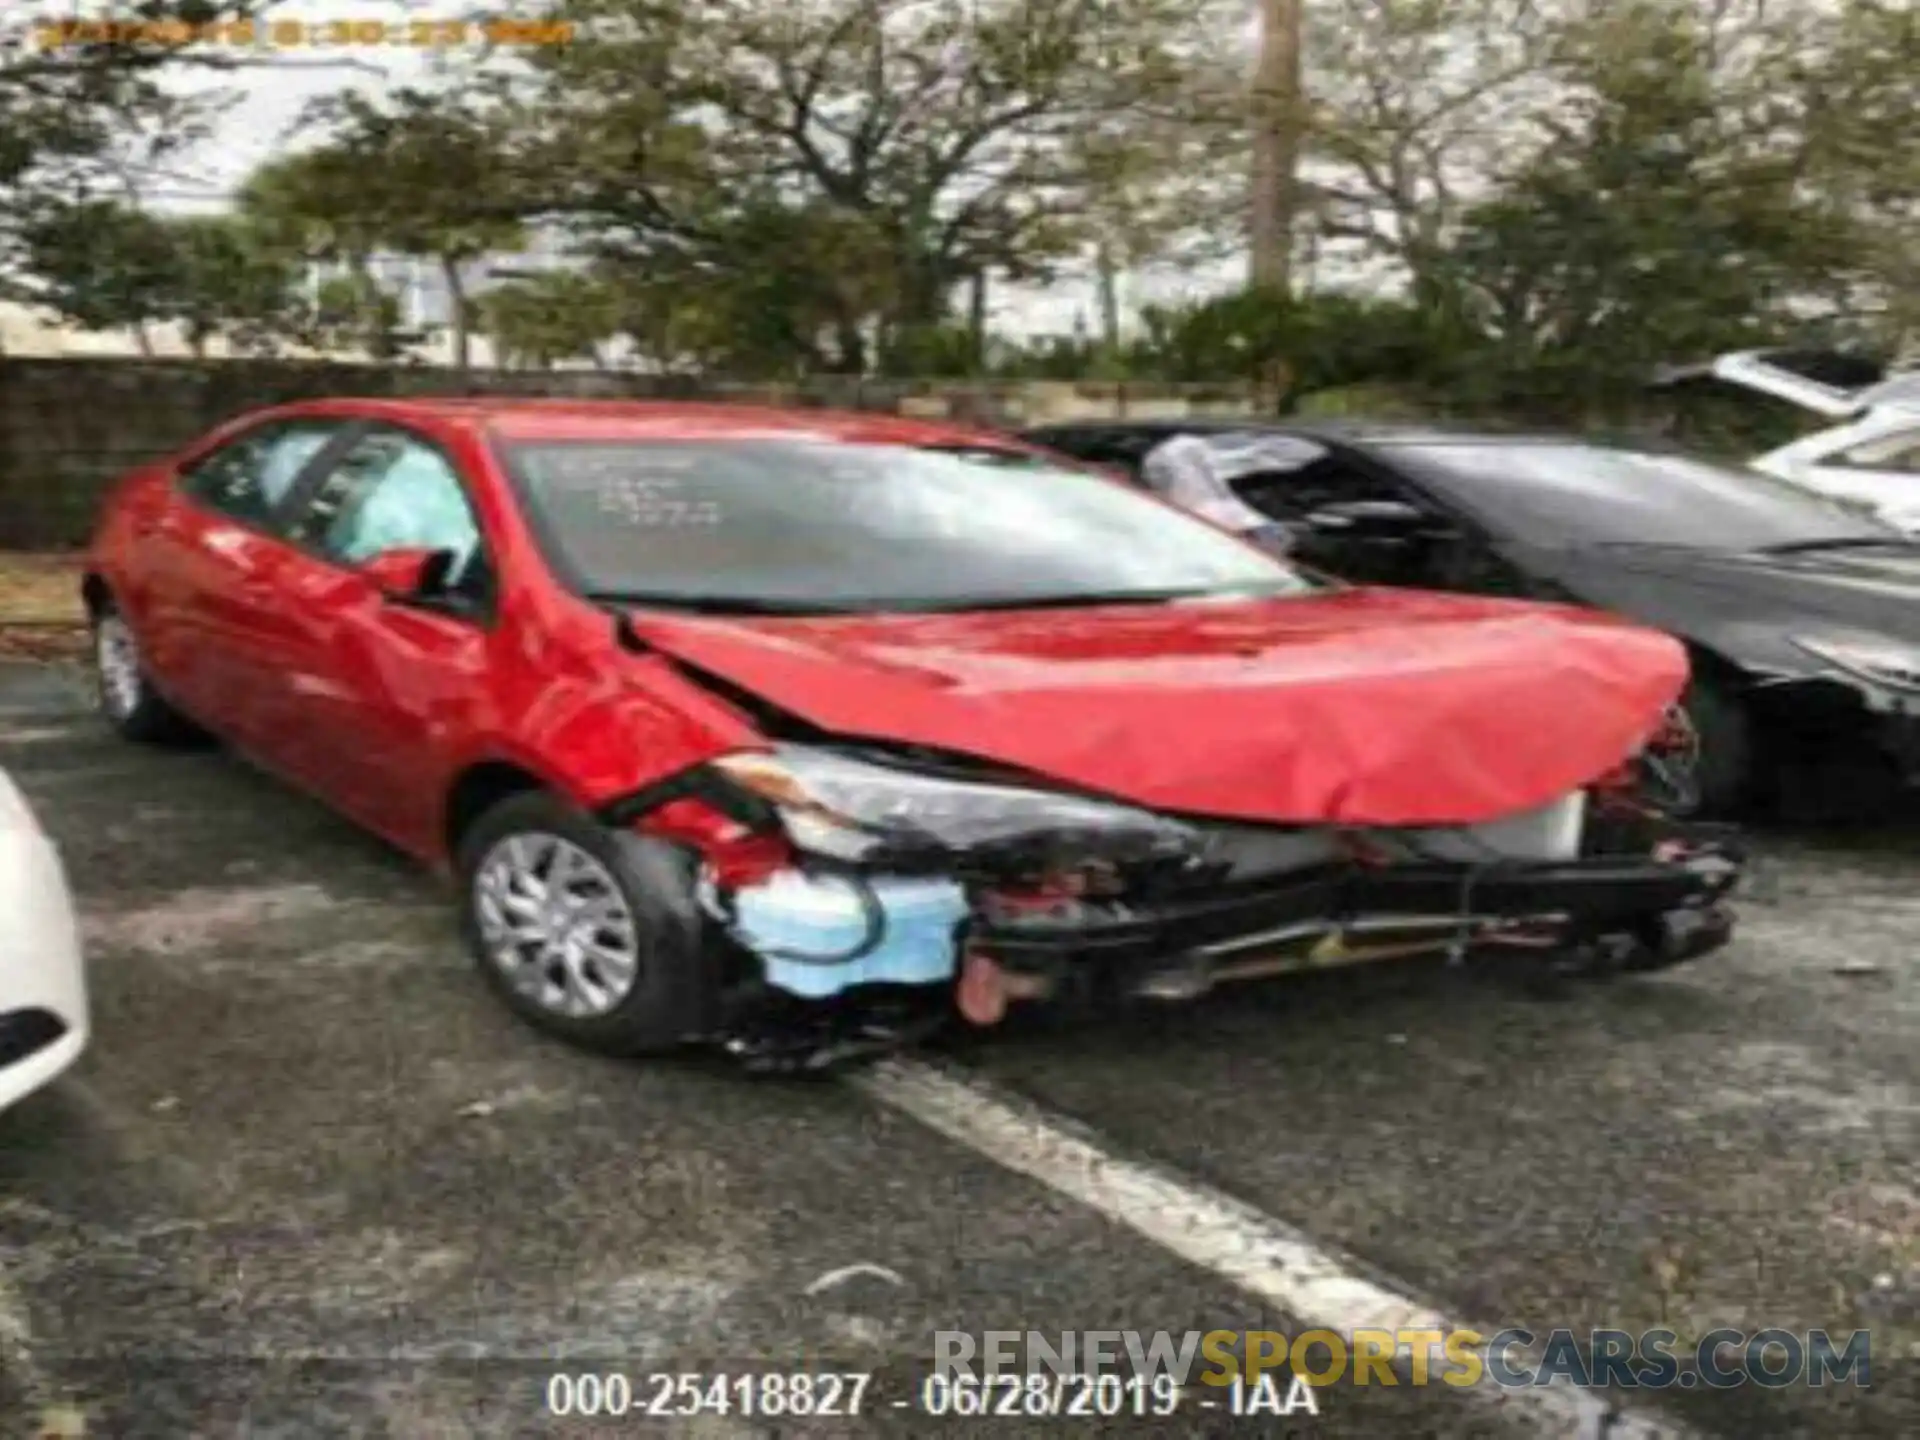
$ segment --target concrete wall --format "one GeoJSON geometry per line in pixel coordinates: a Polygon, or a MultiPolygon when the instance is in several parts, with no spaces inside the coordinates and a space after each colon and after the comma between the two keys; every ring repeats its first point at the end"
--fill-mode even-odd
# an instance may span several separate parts
{"type": "Polygon", "coordinates": [[[121,471],[170,453],[209,428],[249,409],[301,398],[335,395],[387,396],[476,393],[721,400],[743,403],[819,405],[1011,425],[1081,417],[1249,413],[1252,395],[1229,387],[1186,387],[1044,382],[973,386],[948,382],[867,381],[826,377],[798,386],[756,386],[683,378],[610,373],[477,371],[463,376],[447,370],[290,362],[0,358],[0,548],[60,548],[85,543],[101,493],[121,471]]]}

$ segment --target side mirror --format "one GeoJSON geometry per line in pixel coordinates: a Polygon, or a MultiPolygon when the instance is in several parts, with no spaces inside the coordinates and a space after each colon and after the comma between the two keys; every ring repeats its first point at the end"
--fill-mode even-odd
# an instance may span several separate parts
{"type": "Polygon", "coordinates": [[[1328,538],[1348,538],[1360,540],[1408,540],[1439,537],[1450,530],[1445,521],[1416,506],[1398,500],[1362,500],[1328,505],[1309,512],[1304,518],[1307,529],[1314,534],[1328,538]]]}
{"type": "Polygon", "coordinates": [[[379,552],[360,565],[360,572],[387,598],[400,600],[430,598],[444,593],[450,565],[455,552],[421,547],[402,547],[379,552]]]}

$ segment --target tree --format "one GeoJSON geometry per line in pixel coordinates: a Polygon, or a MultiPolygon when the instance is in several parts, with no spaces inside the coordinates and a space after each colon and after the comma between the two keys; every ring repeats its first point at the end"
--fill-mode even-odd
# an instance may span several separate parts
{"type": "Polygon", "coordinates": [[[542,51],[541,141],[555,205],[609,230],[633,257],[703,257],[711,266],[731,266],[727,244],[782,229],[816,238],[852,232],[874,269],[866,299],[885,308],[850,315],[847,295],[788,287],[788,298],[805,301],[792,326],[797,351],[819,343],[805,331],[825,311],[838,363],[850,369],[870,364],[866,333],[896,348],[910,329],[944,323],[954,289],[990,272],[1040,275],[1077,258],[1087,236],[1082,223],[1099,179],[1088,167],[1084,136],[1182,108],[1203,55],[1217,49],[1219,6],[1172,0],[823,0],[772,9],[754,0],[705,0],[669,7],[646,0],[573,0],[558,12],[583,21],[623,21],[629,39],[542,51]]]}
{"type": "Polygon", "coordinates": [[[128,194],[128,182],[164,169],[172,153],[194,136],[193,121],[221,103],[219,96],[187,99],[162,87],[163,75],[186,66],[231,68],[248,52],[239,46],[218,44],[222,26],[240,25],[258,8],[258,0],[134,0],[109,11],[110,27],[96,10],[88,24],[50,7],[13,5],[0,14],[0,296],[34,299],[32,282],[18,274],[24,226],[43,222],[49,210],[109,193],[128,194]]]}
{"type": "Polygon", "coordinates": [[[616,240],[598,252],[602,272],[617,283],[626,309],[622,329],[640,354],[664,369],[708,368],[751,378],[791,378],[807,372],[861,373],[873,363],[875,339],[883,357],[901,344],[901,334],[886,334],[883,322],[895,304],[898,283],[887,235],[862,217],[819,203],[743,205],[711,220],[700,245],[656,246],[638,250],[616,240]]]}
{"type": "Polygon", "coordinates": [[[304,260],[341,262],[351,271],[363,272],[382,241],[382,214],[366,200],[366,187],[370,180],[357,158],[339,147],[320,147],[296,152],[264,164],[245,180],[238,197],[238,209],[263,244],[275,250],[304,260]]]}
{"type": "Polygon", "coordinates": [[[501,363],[547,369],[562,360],[587,358],[599,368],[603,363],[599,347],[620,331],[625,312],[619,289],[597,276],[564,270],[520,278],[492,287],[479,296],[476,307],[480,323],[501,363]]]}
{"type": "Polygon", "coordinates": [[[319,285],[310,304],[297,311],[292,331],[295,338],[310,349],[332,352],[352,346],[360,348],[376,363],[391,363],[407,355],[407,336],[402,335],[398,301],[363,268],[330,277],[319,285]]]}
{"type": "Polygon", "coordinates": [[[93,331],[131,329],[143,354],[153,354],[149,325],[168,318],[170,297],[176,284],[178,252],[165,223],[148,212],[107,199],[44,207],[18,228],[22,268],[33,280],[32,294],[40,305],[80,328],[93,331]]]}
{"type": "Polygon", "coordinates": [[[23,269],[38,303],[71,324],[90,330],[131,329],[143,353],[154,354],[151,326],[176,323],[196,357],[212,338],[223,335],[241,348],[266,348],[292,318],[295,275],[288,263],[262,250],[244,224],[229,216],[166,217],[118,201],[94,200],[46,207],[22,227],[23,269]]]}
{"type": "Polygon", "coordinates": [[[1920,15],[1909,5],[1879,0],[1857,0],[1824,15],[1818,29],[1774,67],[1778,91],[1792,106],[1796,131],[1802,138],[1802,173],[1825,197],[1838,221],[1858,234],[1865,265],[1841,300],[1846,322],[1856,322],[1863,338],[1889,351],[1913,353],[1920,344],[1920,149],[1905,140],[1920,112],[1920,15]]]}
{"type": "Polygon", "coordinates": [[[171,255],[166,279],[156,295],[161,316],[176,323],[194,356],[204,356],[208,342],[217,336],[245,351],[271,351],[277,338],[298,322],[297,267],[264,245],[243,220],[229,215],[176,217],[163,222],[171,255]]]}
{"type": "Polygon", "coordinates": [[[1250,193],[1249,284],[1285,294],[1291,289],[1297,181],[1303,125],[1301,60],[1302,0],[1260,0],[1261,33],[1259,59],[1250,109],[1253,153],[1250,193]]]}
{"type": "MultiPolygon", "coordinates": [[[[1097,127],[1074,139],[1075,167],[1086,177],[1081,212],[1071,229],[1091,255],[1096,294],[1099,343],[1112,355],[1122,348],[1120,275],[1172,264],[1188,270],[1231,254],[1245,227],[1222,232],[1204,223],[1222,208],[1224,195],[1245,196],[1244,168],[1238,165],[1243,148],[1234,141],[1245,129],[1237,86],[1219,89],[1220,108],[1193,116],[1132,116],[1097,127]]],[[[1011,262],[1004,269],[1011,280],[1035,278],[1011,262]]]]}
{"type": "Polygon", "coordinates": [[[1306,11],[1302,41],[1307,75],[1305,153],[1299,188],[1310,240],[1330,258],[1359,262],[1387,261],[1425,304],[1445,304],[1447,248],[1464,209],[1496,193],[1504,177],[1529,164],[1550,138],[1539,117],[1567,101],[1571,82],[1557,70],[1567,28],[1581,0],[1316,0],[1306,11]]]}
{"type": "Polygon", "coordinates": [[[1811,184],[1799,137],[1762,128],[1726,92],[1726,58],[1713,32],[1674,6],[1642,4],[1611,11],[1585,37],[1588,92],[1569,122],[1556,122],[1557,142],[1521,171],[1500,195],[1468,211],[1449,261],[1468,301],[1501,347],[1505,383],[1552,391],[1577,403],[1624,401],[1656,363],[1775,338],[1818,317],[1827,297],[1859,270],[1858,233],[1811,184]]]}
{"type": "Polygon", "coordinates": [[[330,147],[300,151],[264,165],[248,178],[239,195],[238,212],[264,253],[287,262],[336,262],[347,272],[326,285],[326,303],[313,307],[292,326],[303,343],[320,344],[346,335],[375,358],[390,359],[401,353],[397,307],[382,290],[371,271],[370,258],[381,247],[383,215],[367,204],[364,191],[365,176],[355,157],[340,148],[330,147]]]}
{"type": "Polygon", "coordinates": [[[490,253],[519,250],[526,242],[521,217],[527,207],[492,111],[439,94],[408,88],[377,102],[348,91],[315,110],[313,118],[336,127],[325,153],[351,169],[358,178],[352,213],[378,248],[437,261],[450,299],[453,359],[456,368],[465,370],[469,362],[472,304],[464,269],[490,253]]]}
{"type": "Polygon", "coordinates": [[[1148,306],[1142,311],[1143,333],[1129,350],[1129,374],[1179,382],[1233,382],[1255,386],[1285,408],[1313,392],[1367,382],[1387,382],[1428,389],[1452,380],[1447,360],[1471,343],[1451,329],[1447,318],[1405,302],[1332,294],[1295,296],[1265,287],[1250,288],[1184,306],[1148,306]]]}

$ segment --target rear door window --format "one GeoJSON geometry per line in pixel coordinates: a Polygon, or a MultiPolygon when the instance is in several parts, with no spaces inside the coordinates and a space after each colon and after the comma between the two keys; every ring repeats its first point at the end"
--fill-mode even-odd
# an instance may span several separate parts
{"type": "Polygon", "coordinates": [[[1262,468],[1234,480],[1235,493],[1264,514],[1281,521],[1302,521],[1312,512],[1331,505],[1365,501],[1396,501],[1414,504],[1419,498],[1405,487],[1342,459],[1325,453],[1296,468],[1262,468]]]}
{"type": "Polygon", "coordinates": [[[279,511],[292,492],[295,481],[328,443],[342,433],[343,421],[300,421],[274,422],[234,438],[184,470],[180,489],[191,498],[233,519],[262,529],[278,529],[279,511]]]}

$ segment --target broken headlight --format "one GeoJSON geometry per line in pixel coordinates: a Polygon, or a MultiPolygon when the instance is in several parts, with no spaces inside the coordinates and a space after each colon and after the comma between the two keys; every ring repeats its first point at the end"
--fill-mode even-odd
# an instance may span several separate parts
{"type": "Polygon", "coordinates": [[[1891,688],[1903,690],[1920,690],[1920,648],[1891,641],[1796,637],[1794,643],[1807,652],[1848,673],[1891,688]]]}
{"type": "Polygon", "coordinates": [[[990,852],[1027,857],[1041,867],[1093,860],[1116,864],[1182,860],[1199,853],[1201,837],[1188,825],[1126,805],[1051,791],[932,775],[814,747],[780,746],[766,752],[740,752],[713,763],[731,782],[772,805],[797,850],[844,861],[912,860],[990,852]]]}

